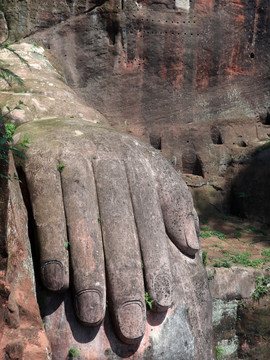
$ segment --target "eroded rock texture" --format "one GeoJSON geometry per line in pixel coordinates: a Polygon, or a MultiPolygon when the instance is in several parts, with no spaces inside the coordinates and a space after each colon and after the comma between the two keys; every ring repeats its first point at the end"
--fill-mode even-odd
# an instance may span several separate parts
{"type": "MultiPolygon", "coordinates": [[[[124,126],[125,120],[135,133],[147,137],[151,133],[161,136],[161,131],[165,140],[179,135],[179,131],[171,125],[212,120],[254,118],[265,110],[267,103],[269,54],[267,50],[269,43],[269,9],[266,1],[215,1],[168,1],[103,1],[91,10],[87,7],[84,13],[73,1],[73,16],[66,21],[37,36],[63,59],[68,80],[84,97],[92,105],[99,110],[116,126],[124,126]]],[[[35,28],[45,26],[36,21],[35,28]]],[[[40,10],[36,15],[41,16],[40,10]]]]}
{"type": "Polygon", "coordinates": [[[6,21],[4,13],[1,10],[0,13],[0,41],[1,43],[5,41],[8,37],[8,30],[6,21]]]}
{"type": "Polygon", "coordinates": [[[186,181],[193,188],[199,210],[211,212],[211,197],[215,197],[215,206],[224,211],[224,194],[228,194],[231,180],[241,170],[238,165],[246,154],[269,138],[269,20],[269,5],[267,0],[230,1],[176,0],[147,1],[142,0],[66,1],[41,3],[30,1],[6,1],[4,7],[11,38],[33,34],[34,39],[48,47],[61,59],[69,84],[92,106],[103,114],[114,127],[141,137],[158,149],[179,169],[188,175],[186,181]],[[197,192],[198,187],[204,191],[197,192]]]}
{"type": "Polygon", "coordinates": [[[253,359],[264,360],[268,359],[269,355],[270,319],[269,320],[270,300],[269,294],[258,301],[251,300],[243,305],[245,306],[240,307],[238,311],[238,318],[239,318],[237,330],[237,334],[240,340],[239,358],[249,358],[253,359]]]}
{"type": "Polygon", "coordinates": [[[253,296],[254,291],[257,287],[256,278],[269,278],[269,269],[267,265],[264,268],[258,269],[236,266],[229,269],[221,268],[207,268],[207,272],[209,276],[210,291],[213,299],[213,314],[214,346],[222,349],[222,357],[229,360],[248,359],[268,360],[269,356],[269,336],[270,332],[269,311],[269,307],[270,299],[269,294],[262,296],[255,300],[253,296]]]}
{"type": "MultiPolygon", "coordinates": [[[[69,84],[90,104],[108,118],[113,126],[124,131],[129,131],[149,141],[187,175],[187,181],[196,189],[203,186],[207,194],[216,197],[217,192],[224,189],[222,177],[233,178],[250,149],[268,139],[269,125],[269,9],[267,0],[233,1],[191,1],[187,0],[135,1],[48,1],[44,2],[25,0],[21,1],[5,0],[3,8],[11,37],[16,38],[33,34],[33,38],[52,50],[62,61],[69,84]],[[213,186],[208,190],[209,179],[213,186]]],[[[65,336],[59,335],[51,337],[56,349],[63,347],[65,351],[72,342],[73,333],[65,336]],[[68,339],[66,345],[59,344],[63,338],[68,339]]],[[[62,301],[61,313],[55,322],[48,316],[48,323],[59,324],[65,309],[62,301]]],[[[44,116],[46,112],[39,101],[37,107],[44,116]]],[[[50,329],[53,335],[54,324],[50,329]]]]}
{"type": "MultiPolygon", "coordinates": [[[[0,332],[0,359],[25,360],[34,359],[41,360],[50,359],[50,347],[41,319],[35,293],[35,285],[33,265],[27,226],[27,213],[22,198],[18,181],[12,181],[2,178],[0,183],[1,193],[1,253],[0,264],[1,268],[0,277],[0,319],[1,323],[0,332]]],[[[1,167],[1,175],[16,173],[12,157],[10,157],[10,166],[6,171],[1,167]]]]}
{"type": "MultiPolygon", "coordinates": [[[[82,204],[86,204],[87,187],[82,184],[89,176],[87,169],[79,160],[84,157],[104,165],[101,177],[97,178],[100,188],[108,186],[108,182],[115,189],[115,184],[122,183],[111,167],[106,165],[121,159],[121,163],[125,161],[132,174],[130,180],[136,175],[138,179],[130,182],[131,187],[151,179],[148,172],[139,170],[142,163],[151,164],[150,174],[155,175],[157,183],[153,182],[141,189],[149,195],[147,188],[162,188],[164,213],[171,235],[175,234],[175,242],[181,234],[184,242],[193,234],[189,218],[198,224],[191,197],[186,186],[179,176],[154,149],[127,134],[122,134],[100,124],[103,118],[98,112],[81,104],[75,94],[68,88],[60,74],[52,65],[49,52],[45,52],[43,48],[28,44],[20,44],[13,47],[30,62],[31,72],[12,54],[5,52],[5,59],[16,73],[25,78],[26,92],[18,95],[27,105],[19,112],[14,114],[12,121],[20,125],[14,139],[28,134],[31,143],[24,170],[28,181],[24,180],[24,188],[27,182],[33,206],[32,226],[36,220],[38,235],[47,232],[51,242],[44,240],[45,251],[60,248],[66,257],[65,263],[60,255],[62,262],[68,266],[68,253],[70,249],[67,242],[62,242],[61,234],[66,234],[66,220],[70,229],[74,225],[78,227],[78,234],[83,234],[83,223],[85,214],[79,216],[70,207],[78,197],[83,197],[82,204]],[[55,184],[59,184],[60,176],[63,180],[63,193],[65,179],[72,187],[82,183],[80,192],[67,191],[64,199],[67,213],[64,219],[54,215],[58,207],[57,201],[62,202],[62,191],[55,184]],[[58,160],[66,162],[61,176],[57,168],[58,160]],[[166,208],[166,199],[171,194],[171,200],[166,208]],[[186,226],[179,227],[180,223],[186,226]]],[[[127,357],[136,359],[168,359],[199,360],[211,358],[212,333],[211,328],[211,300],[205,271],[199,250],[194,257],[187,256],[180,252],[173,243],[168,241],[172,276],[172,307],[166,313],[158,314],[148,312],[144,336],[137,344],[124,344],[118,338],[108,315],[99,327],[89,328],[80,325],[75,315],[73,304],[74,278],[70,276],[70,289],[63,294],[57,294],[39,291],[39,298],[46,330],[52,349],[52,358],[56,360],[66,359],[71,348],[77,348],[82,359],[114,359],[127,357]]],[[[93,220],[98,224],[100,220],[105,231],[110,227],[110,217],[114,219],[113,225],[118,224],[115,234],[118,241],[118,255],[127,253],[131,259],[137,257],[135,242],[124,252],[125,239],[120,229],[126,214],[118,215],[123,210],[120,206],[111,211],[108,217],[104,212],[99,221],[97,215],[93,220]],[[108,225],[104,224],[107,216],[108,225]]],[[[0,102],[2,107],[8,104],[16,104],[15,88],[1,93],[0,102]]],[[[77,267],[72,265],[73,276],[77,270],[85,270],[84,264],[93,264],[87,261],[87,252],[80,252],[77,267]]],[[[165,255],[159,256],[158,249],[154,248],[152,255],[150,245],[150,259],[154,266],[165,255]]],[[[159,205],[154,209],[150,206],[155,197],[150,197],[146,210],[149,222],[153,221],[152,210],[157,210],[159,205]]],[[[132,285],[132,291],[138,291],[135,285],[122,282],[121,291],[132,285]]],[[[24,230],[19,239],[26,239],[27,230],[24,217],[22,226],[24,230]]],[[[115,294],[108,290],[109,310],[115,294]]],[[[162,277],[154,284],[157,290],[162,290],[162,277]]],[[[128,330],[134,325],[127,315],[126,320],[128,330]]],[[[31,343],[31,333],[24,334],[24,340],[31,343]]],[[[140,299],[145,311],[144,288],[140,299]]],[[[111,201],[109,191],[102,206],[111,201]]],[[[137,269],[142,274],[141,258],[139,258],[137,269]]],[[[33,314],[36,314],[37,304],[33,302],[33,314]]],[[[129,201],[123,191],[123,203],[129,201]]],[[[153,246],[157,246],[157,238],[153,237],[153,246]]],[[[126,222],[124,228],[131,229],[130,224],[126,222]]],[[[137,220],[142,222],[140,210],[137,220]]],[[[111,259],[105,253],[107,264],[111,259]]],[[[130,265],[127,261],[121,270],[130,265]]],[[[159,270],[163,271],[165,266],[159,266],[159,270]]],[[[144,267],[149,259],[145,258],[144,267]]],[[[82,205],[78,209],[84,212],[82,205]]],[[[23,160],[18,159],[18,166],[23,160]]],[[[33,231],[31,237],[36,238],[33,231]]],[[[142,195],[142,205],[145,200],[142,195]]],[[[133,284],[138,284],[137,278],[133,284]]],[[[26,328],[32,327],[27,323],[26,328]]]]}

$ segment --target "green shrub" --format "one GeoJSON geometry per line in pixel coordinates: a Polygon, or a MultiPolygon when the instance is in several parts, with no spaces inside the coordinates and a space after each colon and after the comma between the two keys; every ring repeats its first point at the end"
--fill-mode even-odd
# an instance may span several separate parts
{"type": "Polygon", "coordinates": [[[222,214],[221,219],[225,221],[229,220],[229,216],[225,215],[223,215],[222,214]]]}
{"type": "MultiPolygon", "coordinates": [[[[14,144],[13,135],[15,130],[15,126],[6,122],[8,116],[12,111],[21,109],[20,105],[24,105],[20,99],[18,105],[12,109],[7,106],[8,111],[4,116],[0,108],[0,160],[4,161],[4,162],[8,163],[9,151],[12,151],[14,155],[24,158],[27,157],[21,149],[24,148],[28,148],[29,140],[26,135],[22,143],[19,143],[15,148],[14,144]]],[[[8,180],[19,180],[16,174],[14,172],[13,178],[10,173],[8,176],[4,176],[4,175],[0,173],[0,178],[8,178],[8,180]]]]}
{"type": "Polygon", "coordinates": [[[239,227],[239,226],[234,229],[237,231],[241,231],[242,229],[242,227],[239,227]]]}
{"type": "Polygon", "coordinates": [[[258,235],[261,235],[266,236],[267,234],[268,233],[264,230],[259,229],[254,226],[248,226],[247,228],[246,226],[246,231],[252,232],[258,235]]]}
{"type": "Polygon", "coordinates": [[[200,233],[200,236],[203,238],[208,238],[212,236],[216,236],[217,237],[221,240],[226,240],[226,235],[221,232],[215,230],[211,230],[209,227],[204,227],[200,233]]]}
{"type": "Polygon", "coordinates": [[[240,231],[236,231],[233,236],[235,236],[233,237],[238,239],[242,236],[242,232],[240,231]]]}
{"type": "Polygon", "coordinates": [[[208,224],[208,220],[206,219],[200,219],[200,223],[204,224],[204,225],[208,224]]]}
{"type": "Polygon", "coordinates": [[[212,235],[217,237],[221,240],[226,240],[226,235],[224,233],[217,231],[212,231],[212,235]]]}
{"type": "Polygon", "coordinates": [[[263,249],[261,253],[261,255],[266,256],[270,256],[270,249],[263,249]]]}
{"type": "Polygon", "coordinates": [[[256,281],[256,288],[253,294],[253,298],[257,300],[259,299],[268,293],[269,289],[270,281],[270,277],[268,278],[261,277],[257,277],[255,281],[256,281]]]}
{"type": "MultiPolygon", "coordinates": [[[[0,108],[0,159],[7,163],[8,163],[8,157],[9,151],[11,151],[18,156],[25,157],[24,153],[13,145],[14,142],[12,137],[15,129],[14,125],[5,123],[8,119],[11,112],[15,110],[20,109],[20,105],[24,105],[22,101],[20,100],[18,105],[11,109],[8,106],[6,107],[8,111],[4,116],[0,108]],[[4,123],[5,127],[2,127],[4,123]]],[[[24,84],[22,78],[7,68],[5,63],[0,57],[0,80],[2,80],[11,87],[14,82],[23,88],[24,84]]],[[[18,58],[24,64],[30,69],[28,62],[23,58],[15,50],[10,47],[10,42],[6,41],[0,44],[0,50],[7,50],[18,58]]],[[[0,178],[7,178],[12,181],[11,173],[7,176],[0,173],[0,178]]],[[[22,144],[17,144],[23,147],[27,147],[28,140],[26,137],[22,144]]],[[[19,180],[14,172],[13,179],[19,180]]]]}
{"type": "Polygon", "coordinates": [[[234,255],[229,255],[230,259],[231,260],[236,264],[241,265],[254,267],[254,268],[258,266],[263,263],[263,259],[258,259],[250,260],[251,254],[250,252],[245,252],[243,253],[236,254],[234,255]]]}
{"type": "Polygon", "coordinates": [[[205,226],[200,229],[203,231],[211,231],[211,228],[209,226],[205,226]]]}
{"type": "Polygon", "coordinates": [[[211,231],[202,231],[201,230],[200,235],[202,238],[207,238],[211,237],[211,231]]]}
{"type": "Polygon", "coordinates": [[[270,148],[270,140],[267,140],[262,146],[255,148],[253,155],[255,155],[259,153],[264,150],[266,150],[270,148]]]}
{"type": "Polygon", "coordinates": [[[13,142],[13,137],[15,130],[15,126],[16,125],[12,124],[5,123],[5,127],[7,140],[9,142],[13,142]]]}
{"type": "Polygon", "coordinates": [[[223,258],[224,259],[214,259],[214,265],[212,266],[220,268],[221,267],[230,268],[232,266],[232,262],[228,260],[223,258]]]}

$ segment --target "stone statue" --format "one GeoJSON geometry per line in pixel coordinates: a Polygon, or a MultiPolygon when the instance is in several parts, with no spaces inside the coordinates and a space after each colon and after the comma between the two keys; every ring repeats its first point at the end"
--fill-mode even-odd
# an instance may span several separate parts
{"type": "Polygon", "coordinates": [[[39,121],[22,125],[19,129],[23,137],[27,135],[31,140],[24,167],[35,221],[37,228],[37,238],[40,251],[40,267],[42,281],[46,288],[53,291],[65,291],[69,286],[69,263],[71,267],[71,276],[77,317],[84,325],[96,326],[104,319],[106,294],[104,257],[106,265],[109,304],[111,308],[118,337],[125,343],[135,343],[144,335],[146,318],[145,299],[146,290],[154,301],[153,306],[157,312],[165,312],[172,304],[173,287],[168,247],[168,240],[172,242],[187,255],[194,256],[199,249],[198,238],[198,219],[193,206],[191,196],[182,180],[167,162],[148,146],[130,136],[90,124],[86,122],[73,120],[39,121]],[[60,164],[64,168],[58,171],[60,164]]]}
{"type": "MultiPolygon", "coordinates": [[[[16,50],[29,61],[32,71],[28,75],[17,59],[12,58],[14,69],[25,81],[28,92],[20,95],[25,105],[24,110],[13,115],[18,125],[16,139],[28,137],[30,142],[26,160],[18,159],[17,166],[24,175],[33,213],[33,235],[40,257],[39,267],[42,283],[49,292],[38,291],[47,334],[53,348],[53,359],[66,359],[70,347],[78,348],[82,359],[122,358],[135,356],[140,359],[211,359],[211,304],[206,277],[199,254],[199,233],[198,220],[189,191],[180,176],[155,149],[128,134],[119,132],[90,120],[102,118],[100,114],[80,103],[74,94],[61,79],[60,75],[48,60],[48,56],[42,48],[36,49],[30,44],[17,45],[16,50]],[[106,315],[106,297],[117,340],[106,315]],[[148,304],[156,314],[146,311],[145,297],[146,291],[148,304]],[[73,317],[72,298],[74,307],[78,321],[73,317]]],[[[1,96],[1,104],[14,101],[15,96],[1,96]]]]}

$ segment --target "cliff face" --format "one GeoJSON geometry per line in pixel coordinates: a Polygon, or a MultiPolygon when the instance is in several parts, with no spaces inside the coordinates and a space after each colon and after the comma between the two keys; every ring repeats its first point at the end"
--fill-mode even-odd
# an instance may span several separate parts
{"type": "MultiPolygon", "coordinates": [[[[1,325],[0,330],[0,359],[16,359],[25,360],[29,359],[46,360],[50,359],[50,346],[41,319],[35,293],[34,273],[27,227],[27,212],[21,195],[19,183],[14,180],[12,181],[5,178],[0,178],[0,187],[1,191],[0,204],[1,213],[0,224],[1,245],[0,250],[0,321],[1,325]]],[[[1,167],[1,175],[12,174],[17,173],[11,155],[9,160],[10,164],[5,167],[1,167]]]]}
{"type": "MultiPolygon", "coordinates": [[[[193,258],[185,255],[178,251],[174,244],[170,244],[170,257],[172,265],[173,283],[173,307],[166,313],[147,313],[147,321],[145,335],[139,344],[123,344],[116,336],[107,312],[104,323],[99,326],[91,328],[80,325],[75,316],[73,302],[74,294],[70,291],[63,293],[44,292],[37,286],[44,323],[53,354],[51,359],[66,360],[71,349],[79,350],[81,359],[111,359],[122,358],[147,359],[151,358],[209,360],[212,352],[211,301],[206,274],[199,253],[193,258]]],[[[12,53],[4,52],[1,57],[15,73],[25,80],[25,90],[21,93],[17,87],[0,92],[0,103],[4,110],[7,104],[12,108],[18,104],[18,97],[25,105],[16,113],[12,112],[13,120],[18,124],[29,122],[18,127],[16,137],[24,138],[23,131],[24,126],[28,126],[27,135],[30,140],[27,164],[35,163],[39,157],[37,174],[41,174],[47,162],[46,155],[47,151],[51,152],[57,144],[75,156],[70,162],[70,169],[74,169],[81,154],[87,152],[87,146],[96,140],[92,148],[110,149],[109,157],[120,156],[118,147],[124,137],[130,139],[123,149],[125,155],[130,147],[130,157],[127,162],[137,168],[138,146],[144,146],[142,154],[146,158],[148,145],[130,136],[105,128],[100,124],[106,122],[102,116],[91,108],[84,105],[67,85],[61,75],[53,65],[50,53],[37,45],[21,43],[12,46],[28,63],[32,71],[21,64],[20,60],[12,53]],[[89,126],[93,129],[86,143],[81,137],[89,126]],[[72,124],[67,133],[63,122],[72,124]],[[47,124],[53,124],[50,133],[46,132],[47,124]],[[70,143],[65,139],[72,139],[70,143]]],[[[44,359],[49,358],[50,349],[46,340],[33,290],[33,271],[30,253],[27,226],[27,216],[18,187],[18,183],[5,181],[5,191],[9,189],[9,207],[5,209],[5,217],[0,224],[7,224],[4,230],[9,229],[10,236],[4,234],[8,249],[2,256],[7,258],[2,265],[0,297],[2,308],[0,319],[3,336],[0,330],[0,354],[6,352],[11,359],[44,359]],[[9,342],[13,337],[19,340],[9,342]]],[[[31,240],[35,243],[36,233],[37,213],[31,211],[27,191],[24,191],[24,199],[29,211],[29,232],[31,240]]],[[[50,228],[55,220],[66,226],[59,216],[48,216],[48,207],[42,199],[45,209],[39,213],[47,222],[43,227],[50,228]]],[[[27,174],[26,166],[23,170],[19,168],[23,182],[22,189],[27,183],[32,204],[36,201],[31,196],[31,183],[27,174]],[[26,179],[22,176],[25,170],[26,179]]],[[[52,188],[49,184],[46,171],[46,179],[35,181],[42,186],[34,192],[40,196],[43,185],[52,194],[52,188]]],[[[81,168],[77,168],[74,183],[84,178],[85,161],[81,168]]],[[[71,216],[78,225],[78,232],[84,232],[79,212],[71,216]]],[[[164,251],[157,247],[157,235],[153,244],[159,251],[153,262],[158,265],[159,253],[164,257],[164,251]]],[[[105,172],[111,184],[114,178],[107,166],[105,172]]],[[[142,179],[146,177],[146,171],[141,171],[135,179],[142,179]]],[[[153,167],[158,174],[163,174],[156,161],[153,167]]],[[[59,228],[57,224],[55,235],[51,238],[57,243],[59,228]]],[[[117,211],[122,205],[110,213],[114,222],[117,211]]],[[[160,155],[151,148],[150,152],[151,158],[160,155]]],[[[140,187],[140,189],[155,188],[154,184],[140,187]]],[[[180,179],[174,171],[177,180],[167,182],[174,185],[180,179]]],[[[128,236],[123,239],[123,249],[128,252],[125,240],[128,236]]],[[[69,194],[77,198],[76,191],[69,190],[69,194]]],[[[57,171],[58,153],[57,158],[53,168],[57,171]]],[[[7,172],[13,174],[15,170],[11,167],[7,172]]],[[[176,214],[182,213],[182,208],[178,207],[176,214]]],[[[184,181],[182,184],[184,190],[188,195],[184,181]]],[[[114,197],[114,193],[108,191],[108,196],[114,197]]],[[[108,295],[110,309],[112,296],[108,295]]],[[[173,190],[174,198],[179,191],[173,190]]],[[[83,200],[89,198],[85,192],[83,200]]],[[[116,235],[121,239],[120,230],[116,235]]],[[[183,200],[176,203],[182,206],[183,200]]],[[[17,166],[23,161],[18,159],[17,166]]],[[[101,215],[102,222],[106,216],[101,215]]],[[[159,158],[163,162],[168,166],[167,162],[159,158]]],[[[121,215],[121,223],[125,215],[121,215]]],[[[72,275],[77,271],[73,268],[72,275]]],[[[56,204],[52,209],[58,209],[56,204]]],[[[119,182],[119,175],[115,181],[119,182]]],[[[158,280],[158,287],[162,283],[158,280]]]]}
{"type": "MultiPolygon", "coordinates": [[[[1,40],[5,39],[6,30],[8,26],[10,39],[18,39],[29,36],[55,53],[62,63],[69,83],[86,102],[101,112],[114,127],[144,138],[171,160],[174,166],[186,173],[186,181],[193,187],[203,187],[209,199],[209,193],[218,202],[217,193],[225,189],[224,178],[231,179],[245,164],[252,149],[269,139],[270,116],[269,111],[269,66],[270,12],[267,0],[174,0],[153,1],[149,0],[112,0],[74,1],[2,0],[1,7],[4,16],[0,16],[1,40]]],[[[62,320],[63,305],[57,314],[48,316],[47,323],[52,335],[50,340],[56,349],[61,338],[54,337],[53,323],[62,320]]],[[[44,112],[38,116],[49,116],[41,99],[35,107],[44,112]]],[[[9,292],[2,286],[3,304],[7,307],[9,292]]],[[[73,343],[73,334],[68,333],[66,337],[68,345],[62,345],[65,350],[73,343]]],[[[236,182],[236,193],[241,194],[247,185],[236,182]]],[[[43,330],[39,318],[35,324],[37,332],[43,330]]],[[[6,267],[7,254],[3,251],[3,256],[6,267]]],[[[70,109],[69,117],[73,117],[74,109],[70,109]]],[[[186,319],[185,308],[181,318],[186,319]]],[[[0,321],[5,318],[2,312],[0,321]]]]}
{"type": "Polygon", "coordinates": [[[53,1],[43,2],[26,0],[22,1],[5,1],[3,6],[11,38],[31,35],[33,40],[49,48],[61,59],[68,82],[86,102],[102,113],[115,128],[129,132],[149,142],[171,161],[176,168],[187,174],[186,182],[194,187],[203,185],[206,193],[215,196],[219,208],[225,197],[215,189],[222,189],[229,197],[231,180],[241,169],[238,165],[242,155],[247,156],[269,138],[269,99],[270,87],[269,83],[270,8],[267,0],[208,0],[166,0],[154,1],[138,0],[53,1]]]}
{"type": "Polygon", "coordinates": [[[100,111],[116,126],[123,126],[128,123],[129,129],[146,136],[153,132],[168,128],[166,136],[170,137],[170,125],[212,120],[254,118],[266,111],[265,107],[269,106],[267,95],[269,88],[269,46],[270,30],[269,7],[266,0],[210,1],[199,0],[127,1],[59,1],[56,6],[52,0],[42,4],[29,1],[4,1],[7,22],[14,37],[25,36],[42,29],[57,25],[37,35],[37,39],[43,40],[45,44],[58,54],[63,61],[68,80],[89,103],[100,111]]]}

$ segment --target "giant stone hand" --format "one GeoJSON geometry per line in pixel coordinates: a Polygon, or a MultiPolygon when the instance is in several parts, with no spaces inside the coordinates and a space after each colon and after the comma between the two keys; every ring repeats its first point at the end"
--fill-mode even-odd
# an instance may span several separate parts
{"type": "Polygon", "coordinates": [[[23,136],[27,135],[31,141],[26,160],[22,161],[21,165],[26,176],[37,233],[37,240],[40,253],[40,268],[42,281],[46,288],[53,291],[65,291],[70,285],[73,290],[75,311],[80,322],[87,326],[96,326],[104,319],[107,297],[116,333],[123,343],[136,343],[144,334],[146,321],[145,292],[149,293],[154,302],[153,309],[158,312],[166,311],[172,305],[173,284],[168,247],[170,240],[184,253],[192,257],[199,250],[198,237],[198,220],[189,191],[181,178],[160,154],[148,145],[128,135],[84,121],[54,119],[33,122],[22,125],[16,130],[23,136]]]}

